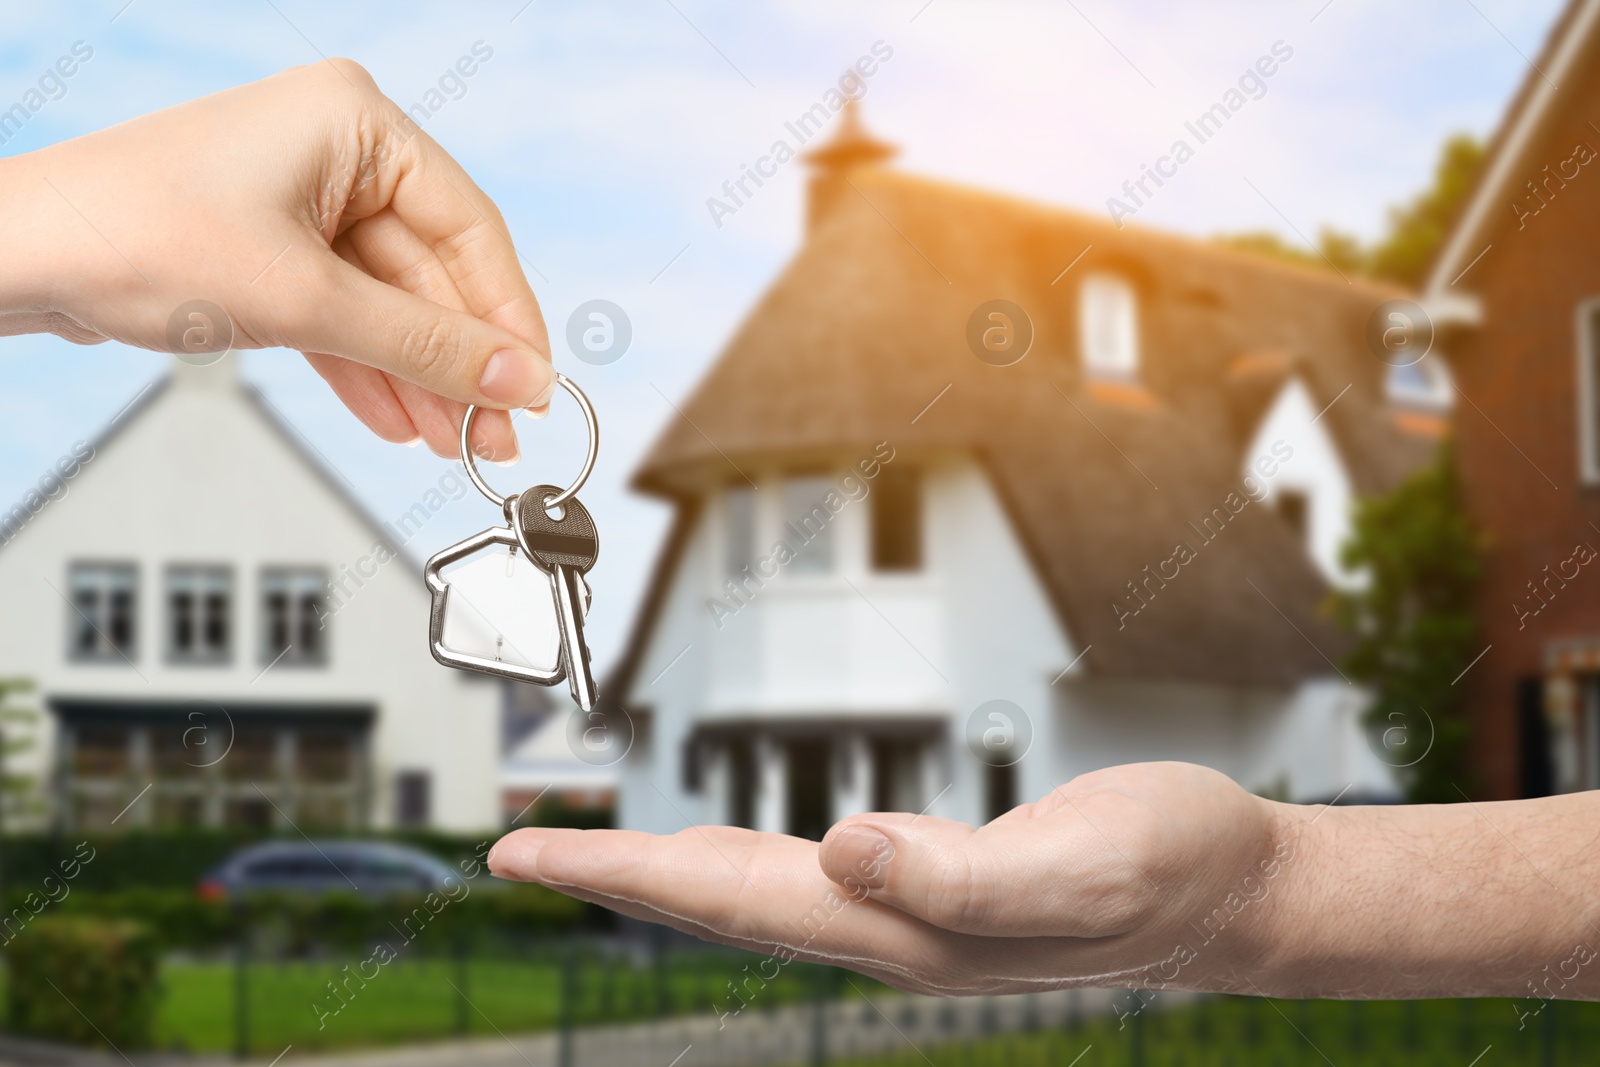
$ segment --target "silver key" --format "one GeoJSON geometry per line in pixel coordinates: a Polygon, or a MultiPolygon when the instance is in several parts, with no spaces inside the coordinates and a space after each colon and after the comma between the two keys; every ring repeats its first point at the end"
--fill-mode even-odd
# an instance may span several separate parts
{"type": "Polygon", "coordinates": [[[583,627],[591,596],[584,576],[594,564],[598,554],[598,534],[592,517],[574,496],[551,512],[544,504],[562,492],[555,486],[537,486],[519,495],[509,507],[522,552],[549,575],[559,623],[562,650],[561,661],[572,695],[583,712],[593,711],[599,697],[592,669],[583,627]]]}
{"type": "Polygon", "coordinates": [[[594,709],[598,696],[583,628],[591,597],[584,575],[594,563],[599,545],[592,517],[573,497],[591,475],[598,454],[599,434],[595,413],[585,394],[564,375],[556,374],[555,382],[572,395],[583,413],[590,439],[582,468],[566,491],[545,485],[508,498],[498,494],[482,479],[469,443],[477,406],[469,406],[462,418],[459,438],[461,461],[473,485],[505,515],[507,526],[490,528],[432,557],[424,570],[433,601],[428,635],[433,656],[444,665],[546,686],[568,679],[574,698],[586,714],[594,709]],[[467,563],[468,558],[495,546],[511,547],[502,563],[487,556],[467,563]],[[452,594],[451,578],[461,578],[463,585],[452,594]],[[449,579],[443,572],[447,566],[457,567],[449,579]]]}

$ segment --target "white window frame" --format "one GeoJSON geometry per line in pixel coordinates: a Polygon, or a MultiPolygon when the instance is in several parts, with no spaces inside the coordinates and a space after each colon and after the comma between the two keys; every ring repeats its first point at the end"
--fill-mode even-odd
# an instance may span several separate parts
{"type": "Polygon", "coordinates": [[[1079,287],[1079,342],[1084,372],[1095,377],[1133,379],[1139,374],[1140,350],[1138,296],[1134,287],[1125,277],[1107,272],[1095,272],[1086,276],[1079,287]],[[1108,344],[1102,345],[1108,335],[1112,338],[1108,344]]]}
{"type": "MultiPolygon", "coordinates": [[[[842,544],[836,515],[829,513],[829,520],[811,541],[792,545],[796,558],[784,568],[786,581],[828,579],[841,571],[842,544]]],[[[803,507],[828,511],[823,502],[826,495],[834,489],[834,474],[818,471],[802,473],[786,473],[781,483],[780,496],[786,528],[783,539],[788,540],[787,526],[799,531],[812,510],[798,511],[803,507]]]]}
{"type": "Polygon", "coordinates": [[[1576,311],[1576,333],[1577,387],[1575,397],[1578,430],[1579,468],[1581,481],[1586,485],[1600,485],[1600,410],[1600,397],[1596,394],[1600,386],[1600,368],[1595,367],[1600,355],[1600,337],[1595,336],[1594,321],[1600,310],[1600,297],[1593,297],[1578,303],[1576,311]]]}
{"type": "Polygon", "coordinates": [[[327,597],[328,569],[319,565],[268,564],[261,567],[258,573],[258,609],[260,624],[258,647],[259,660],[264,664],[294,667],[327,667],[330,659],[330,635],[325,632],[328,613],[327,597]],[[323,612],[319,642],[313,649],[296,649],[293,632],[303,621],[301,607],[295,600],[304,597],[314,589],[321,594],[323,612]],[[280,589],[288,597],[286,622],[290,630],[288,647],[277,649],[271,641],[272,621],[268,598],[280,589]]]}
{"type": "Polygon", "coordinates": [[[141,566],[132,561],[87,559],[69,561],[67,580],[69,604],[66,658],[73,663],[131,664],[138,658],[142,625],[141,612],[141,566]],[[128,598],[129,639],[125,648],[113,644],[108,631],[114,628],[111,623],[110,593],[124,591],[128,598]],[[96,601],[90,613],[79,607],[80,594],[86,586],[92,587],[96,601]],[[81,625],[88,625],[96,636],[93,648],[80,648],[81,625]]]}
{"type": "Polygon", "coordinates": [[[226,564],[182,563],[167,565],[165,572],[165,585],[163,601],[166,659],[169,664],[188,666],[208,666],[225,665],[231,662],[237,629],[235,624],[236,608],[234,570],[226,564]],[[208,614],[205,598],[209,593],[220,593],[225,600],[222,607],[224,639],[221,649],[205,648],[204,635],[208,614]],[[182,591],[192,597],[190,624],[193,638],[188,649],[179,648],[177,640],[177,610],[173,602],[174,596],[182,591]]]}

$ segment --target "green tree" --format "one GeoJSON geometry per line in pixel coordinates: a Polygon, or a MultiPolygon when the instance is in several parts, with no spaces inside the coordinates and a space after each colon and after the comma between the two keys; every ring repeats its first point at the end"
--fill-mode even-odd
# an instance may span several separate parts
{"type": "Polygon", "coordinates": [[[1301,264],[1325,269],[1328,265],[1316,252],[1301,245],[1288,242],[1275,232],[1262,230],[1218,235],[1213,238],[1214,242],[1232,248],[1301,264]]]}
{"type": "Polygon", "coordinates": [[[1388,235],[1373,248],[1368,257],[1369,271],[1373,276],[1413,287],[1421,285],[1428,267],[1464,204],[1481,168],[1485,153],[1483,145],[1470,135],[1457,133],[1446,141],[1436,164],[1432,186],[1405,205],[1390,209],[1388,235]]]}
{"type": "MultiPolygon", "coordinates": [[[[13,815],[22,814],[36,796],[32,777],[12,773],[11,756],[32,749],[36,742],[32,732],[38,716],[34,709],[16,704],[15,696],[32,690],[32,683],[22,679],[0,677],[0,857],[4,853],[3,835],[13,815]]],[[[4,899],[4,870],[0,867],[0,900],[4,899]]]]}
{"type": "Polygon", "coordinates": [[[1445,444],[1430,465],[1412,475],[1389,495],[1362,499],[1356,507],[1351,536],[1341,548],[1341,565],[1361,578],[1355,587],[1333,595],[1333,613],[1357,641],[1345,661],[1345,673],[1374,693],[1367,724],[1381,738],[1383,759],[1399,769],[1410,802],[1459,802],[1458,788],[1471,792],[1466,765],[1468,727],[1455,681],[1477,651],[1473,596],[1480,570],[1481,538],[1465,514],[1451,446],[1445,444]]]}
{"type": "Polygon", "coordinates": [[[1369,256],[1355,236],[1326,227],[1320,231],[1318,244],[1319,258],[1346,274],[1362,274],[1368,270],[1369,256]]]}
{"type": "Polygon", "coordinates": [[[1216,236],[1217,243],[1324,269],[1330,266],[1345,274],[1361,274],[1411,287],[1420,286],[1428,267],[1458,215],[1482,165],[1485,153],[1482,144],[1469,134],[1456,134],[1445,141],[1434,169],[1432,184],[1408,203],[1390,208],[1386,234],[1370,248],[1364,248],[1356,237],[1324,226],[1315,249],[1286,241],[1270,230],[1216,236]]]}
{"type": "Polygon", "coordinates": [[[1229,247],[1325,270],[1330,268],[1346,275],[1368,274],[1369,254],[1354,236],[1325,226],[1319,233],[1317,245],[1313,248],[1296,242],[1288,242],[1272,231],[1251,231],[1214,236],[1213,242],[1229,247]]]}

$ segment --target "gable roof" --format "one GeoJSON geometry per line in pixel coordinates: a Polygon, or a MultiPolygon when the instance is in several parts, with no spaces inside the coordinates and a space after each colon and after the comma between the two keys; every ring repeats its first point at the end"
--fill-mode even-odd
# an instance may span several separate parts
{"type": "MultiPolygon", "coordinates": [[[[87,442],[91,456],[97,455],[133,421],[157,401],[170,385],[170,376],[146,384],[100,432],[87,442]]],[[[3,551],[19,539],[32,524],[32,518],[36,513],[30,513],[28,520],[9,532],[11,536],[4,536],[7,532],[3,524],[7,516],[18,510],[27,511],[26,498],[34,492],[31,485],[21,499],[10,509],[0,512],[0,551],[3,551]]]]}
{"type": "Polygon", "coordinates": [[[1507,204],[1518,198],[1510,192],[1540,168],[1526,166],[1527,156],[1539,148],[1551,124],[1560,118],[1563,85],[1593,66],[1600,43],[1600,0],[1571,0],[1549,33],[1539,56],[1535,59],[1487,147],[1484,166],[1456,222],[1426,277],[1423,292],[1444,308],[1452,307],[1453,287],[1485,249],[1491,231],[1508,219],[1507,204]]]}
{"type": "MultiPolygon", "coordinates": [[[[105,450],[134,423],[159,406],[160,400],[176,386],[183,386],[174,375],[212,373],[228,376],[228,385],[258,415],[274,437],[297,459],[311,477],[329,491],[333,498],[392,552],[405,561],[420,575],[423,563],[392,538],[389,528],[359,500],[342,477],[299,430],[282,415],[259,388],[238,376],[237,353],[230,353],[225,358],[235,362],[235,366],[223,366],[221,362],[202,368],[185,365],[175,359],[168,373],[146,385],[89,443],[94,456],[105,450]]],[[[22,526],[10,540],[0,540],[0,552],[24,535],[31,522],[22,526]]]]}
{"type": "Polygon", "coordinates": [[[293,424],[277,410],[258,387],[248,382],[240,382],[240,387],[246,400],[262,417],[278,437],[310,472],[351,514],[357,522],[367,527],[380,542],[400,559],[408,563],[418,576],[418,589],[425,592],[420,579],[424,561],[411,553],[406,542],[396,542],[389,525],[378,518],[355,494],[348,482],[293,424]]]}
{"type": "MultiPolygon", "coordinates": [[[[1359,492],[1381,492],[1418,464],[1432,446],[1401,434],[1383,403],[1383,365],[1366,350],[1363,330],[1373,308],[1399,291],[1158,232],[867,166],[815,181],[843,180],[798,251],[637,470],[635,487],[688,504],[714,482],[739,480],[743,463],[837,454],[887,439],[901,455],[961,449],[985,465],[1066,629],[1088,652],[1083,661],[1092,675],[1283,686],[1332,671],[1344,642],[1320,614],[1327,587],[1287,526],[1262,507],[1248,507],[1204,548],[1192,527],[1240,486],[1248,437],[1228,372],[1242,354],[1279,352],[1281,374],[1299,374],[1319,403],[1359,492]],[[1141,383],[1116,389],[1084,379],[1076,357],[1076,286],[1082,276],[1099,269],[1114,271],[1138,287],[1141,307],[1141,383]],[[1028,311],[1036,334],[1028,356],[1006,368],[981,363],[966,346],[967,319],[981,303],[1008,298],[1028,311]],[[1120,621],[1111,606],[1185,539],[1199,554],[1140,616],[1120,621]]],[[[660,601],[652,595],[623,665],[622,689],[660,601]]],[[[683,545],[680,530],[657,570],[663,583],[683,545]]]]}

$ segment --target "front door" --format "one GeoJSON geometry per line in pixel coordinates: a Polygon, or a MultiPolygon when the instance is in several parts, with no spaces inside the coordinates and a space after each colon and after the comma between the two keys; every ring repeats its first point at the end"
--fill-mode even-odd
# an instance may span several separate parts
{"type": "Polygon", "coordinates": [[[832,773],[832,747],[828,738],[792,740],[786,743],[786,762],[788,833],[795,836],[819,841],[832,824],[832,773]]]}

